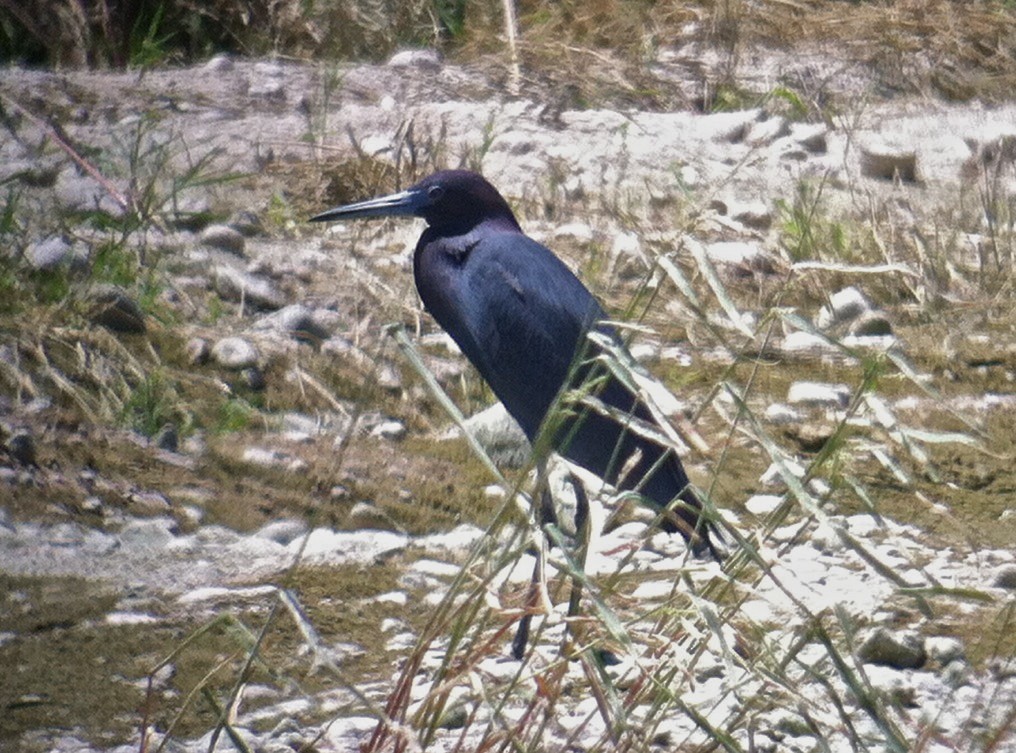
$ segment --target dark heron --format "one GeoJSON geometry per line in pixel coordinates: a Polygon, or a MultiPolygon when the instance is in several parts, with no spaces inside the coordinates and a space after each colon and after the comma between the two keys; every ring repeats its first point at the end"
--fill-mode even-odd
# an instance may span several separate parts
{"type": "Polygon", "coordinates": [[[624,354],[618,333],[605,322],[606,313],[579,279],[548,249],[525,235],[503,196],[481,176],[466,170],[439,171],[401,192],[332,209],[312,218],[312,222],[368,217],[410,216],[423,218],[428,224],[417,244],[414,256],[414,280],[425,307],[460,347],[534,444],[542,431],[551,431],[550,442],[563,456],[622,489],[633,489],[661,514],[661,528],[682,533],[697,554],[720,556],[710,535],[716,533],[702,517],[702,505],[692,488],[679,458],[652,429],[659,428],[649,407],[597,359],[604,345],[590,344],[589,332],[595,330],[624,354]],[[550,411],[566,388],[582,385],[598,399],[599,411],[585,403],[550,411]]]}

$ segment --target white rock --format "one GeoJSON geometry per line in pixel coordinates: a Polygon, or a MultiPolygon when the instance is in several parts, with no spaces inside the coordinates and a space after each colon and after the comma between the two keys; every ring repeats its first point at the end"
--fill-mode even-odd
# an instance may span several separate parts
{"type": "Polygon", "coordinates": [[[119,534],[118,538],[123,546],[136,548],[157,549],[164,547],[175,539],[176,521],[166,516],[132,521],[126,524],[119,534]]]}
{"type": "Polygon", "coordinates": [[[254,71],[260,75],[277,78],[282,76],[284,72],[282,65],[278,62],[274,60],[256,62],[254,66],[254,71]]]}
{"type": "Polygon", "coordinates": [[[457,576],[461,570],[459,566],[451,563],[428,559],[420,559],[410,565],[406,570],[407,573],[415,574],[439,580],[451,580],[457,576]]]}
{"type": "Polygon", "coordinates": [[[450,531],[417,537],[414,541],[416,545],[429,551],[438,550],[451,553],[466,553],[484,536],[484,530],[474,525],[465,523],[457,526],[450,531]]]}
{"type": "Polygon", "coordinates": [[[400,440],[406,435],[407,431],[405,425],[398,421],[394,420],[388,420],[380,423],[371,430],[370,435],[373,437],[381,438],[395,441],[400,440]]]}
{"type": "Polygon", "coordinates": [[[306,469],[306,462],[273,448],[248,447],[244,451],[241,457],[244,462],[265,468],[280,467],[293,472],[298,472],[306,469]]]}
{"type": "Polygon", "coordinates": [[[649,342],[636,342],[630,346],[629,351],[633,358],[640,363],[651,363],[659,360],[660,350],[660,345],[649,342]]]}
{"type": "Polygon", "coordinates": [[[748,241],[722,241],[708,244],[706,250],[708,258],[715,264],[733,265],[756,271],[771,272],[773,268],[771,261],[759,243],[748,241]]]}
{"type": "Polygon", "coordinates": [[[586,223],[578,222],[570,222],[557,226],[553,232],[554,239],[566,239],[581,243],[588,243],[592,241],[594,237],[594,232],[592,227],[586,223]]]}
{"type": "Polygon", "coordinates": [[[785,336],[782,347],[787,354],[806,354],[815,355],[836,354],[840,353],[840,349],[825,338],[805,331],[795,331],[785,336]]]}
{"type": "Polygon", "coordinates": [[[807,487],[810,492],[815,496],[819,498],[824,498],[831,492],[831,488],[828,482],[820,478],[813,478],[808,482],[807,487]]]}
{"type": "Polygon", "coordinates": [[[359,149],[364,153],[370,156],[377,156],[388,153],[393,151],[394,145],[390,137],[383,135],[375,134],[364,137],[359,143],[359,149]]]}
{"type": "Polygon", "coordinates": [[[750,512],[758,517],[766,516],[776,511],[782,503],[785,498],[781,495],[754,495],[745,501],[745,508],[750,512]]]}
{"type": "Polygon", "coordinates": [[[885,532],[886,528],[873,516],[868,514],[856,514],[848,517],[845,522],[850,533],[856,537],[868,538],[885,532]]]}
{"type": "Polygon", "coordinates": [[[644,602],[667,599],[674,593],[674,583],[663,580],[657,580],[655,581],[646,581],[641,583],[630,593],[630,597],[640,602],[644,602]]]}
{"type": "Polygon", "coordinates": [[[441,55],[436,51],[431,49],[415,49],[396,52],[388,61],[388,66],[395,68],[414,68],[425,71],[432,72],[440,71],[442,64],[441,55]]]}
{"type": "Polygon", "coordinates": [[[384,618],[380,625],[380,631],[386,633],[398,630],[403,630],[408,627],[404,620],[396,618],[384,618]]]}
{"type": "Polygon", "coordinates": [[[273,541],[284,546],[288,545],[293,541],[307,532],[308,528],[306,522],[298,519],[285,519],[268,523],[255,532],[255,536],[273,541]]]}
{"type": "Polygon", "coordinates": [[[834,527],[827,525],[820,525],[813,533],[811,539],[812,545],[821,552],[825,554],[832,554],[844,550],[844,544],[837,531],[834,527]]]}
{"type": "MultiPolygon", "coordinates": [[[[760,478],[760,483],[765,486],[776,486],[785,487],[785,483],[779,467],[776,463],[772,463],[762,475],[760,478]]],[[[796,461],[784,459],[783,465],[792,476],[798,478],[803,478],[805,471],[805,467],[796,461]]]]}
{"type": "Polygon", "coordinates": [[[106,614],[104,620],[106,624],[117,626],[146,625],[153,625],[161,623],[161,618],[154,615],[135,612],[111,612],[106,614]]]}
{"type": "Polygon", "coordinates": [[[518,674],[519,666],[519,662],[511,658],[504,656],[489,656],[479,662],[476,667],[478,671],[497,681],[504,682],[511,681],[518,674]]]}
{"type": "Polygon", "coordinates": [[[944,668],[953,662],[965,660],[965,651],[963,643],[956,638],[945,636],[930,636],[924,639],[924,645],[929,659],[944,668]]]}
{"type": "Polygon", "coordinates": [[[408,602],[408,595],[403,591],[391,591],[376,596],[372,599],[376,603],[392,604],[398,606],[405,606],[408,602]]]}
{"type": "MultiPolygon", "coordinates": [[[[335,564],[343,564],[351,562],[370,564],[382,557],[404,550],[410,539],[405,535],[388,531],[367,529],[354,532],[342,532],[318,527],[311,532],[304,551],[304,559],[310,561],[325,561],[335,564]]],[[[301,538],[294,541],[287,547],[289,551],[295,554],[303,542],[301,538]]]]}
{"type": "Polygon", "coordinates": [[[804,420],[804,415],[799,411],[783,403],[773,403],[768,406],[763,414],[766,421],[778,425],[785,425],[798,423],[804,420]]]}
{"type": "Polygon", "coordinates": [[[829,302],[820,309],[815,321],[817,328],[826,329],[836,324],[855,319],[868,311],[872,309],[870,302],[856,287],[851,286],[840,290],[830,296],[829,302]]]}
{"type": "Polygon", "coordinates": [[[215,55],[208,60],[204,66],[205,70],[213,72],[225,72],[233,70],[235,66],[234,61],[230,55],[224,53],[215,55]]]}
{"type": "Polygon", "coordinates": [[[678,184],[686,190],[692,190],[698,188],[702,182],[702,172],[692,165],[681,165],[677,171],[678,184]]]}
{"type": "Polygon", "coordinates": [[[234,336],[230,336],[217,341],[211,350],[211,357],[220,365],[227,368],[238,370],[256,366],[260,359],[260,355],[256,347],[246,339],[234,336]]]}
{"type": "Polygon", "coordinates": [[[673,346],[663,347],[660,351],[659,357],[661,361],[674,361],[679,365],[685,367],[691,366],[694,360],[691,354],[687,349],[681,346],[671,345],[673,346]]]}
{"type": "MultiPolygon", "coordinates": [[[[328,724],[324,725],[321,731],[321,749],[325,750],[344,751],[358,750],[370,734],[376,729],[378,722],[377,718],[370,716],[350,716],[341,715],[331,718],[328,724]]],[[[319,747],[315,741],[314,747],[319,747]]]]}
{"type": "Polygon", "coordinates": [[[25,250],[24,257],[35,270],[50,270],[65,264],[72,258],[73,248],[63,237],[55,236],[29,245],[25,250]]]}
{"type": "Polygon", "coordinates": [[[851,390],[847,385],[804,381],[794,383],[789,387],[787,399],[789,403],[810,406],[841,408],[846,408],[849,404],[851,396],[851,390]]]}
{"type": "Polygon", "coordinates": [[[614,234],[611,249],[612,256],[640,260],[644,260],[645,256],[642,249],[641,241],[636,233],[624,231],[620,231],[614,234]]]}

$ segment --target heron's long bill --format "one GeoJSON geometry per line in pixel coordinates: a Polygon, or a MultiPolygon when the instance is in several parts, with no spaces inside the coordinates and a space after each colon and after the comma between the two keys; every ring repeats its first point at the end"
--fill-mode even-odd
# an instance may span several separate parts
{"type": "Polygon", "coordinates": [[[419,190],[410,189],[404,191],[345,205],[328,210],[310,218],[311,222],[323,222],[347,219],[377,217],[418,216],[418,212],[426,200],[426,194],[419,190]]]}

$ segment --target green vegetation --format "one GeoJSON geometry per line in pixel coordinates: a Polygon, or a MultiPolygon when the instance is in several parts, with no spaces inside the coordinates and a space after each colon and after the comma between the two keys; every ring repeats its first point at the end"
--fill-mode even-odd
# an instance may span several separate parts
{"type": "MultiPolygon", "coordinates": [[[[582,552],[563,547],[549,586],[554,604],[566,604],[577,581],[585,594],[569,605],[567,629],[539,628],[542,655],[528,656],[515,678],[494,678],[479,667],[500,654],[528,596],[504,574],[523,563],[540,533],[525,517],[534,488],[524,469],[495,469],[479,448],[433,438],[449,424],[447,405],[471,412],[490,403],[490,392],[441,347],[419,346],[420,312],[402,264],[353,263],[389,238],[393,259],[406,245],[384,225],[356,226],[321,243],[338,257],[312,292],[317,301],[336,299],[348,325],[341,355],[304,342],[270,356],[262,393],[225,368],[192,362],[186,351],[190,337],[213,337],[250,322],[242,308],[199,286],[168,303],[178,260],[160,244],[174,227],[223,217],[235,209],[216,189],[270,185],[259,212],[270,237],[305,242],[308,209],[376,194],[450,163],[480,168],[499,138],[497,120],[488,120],[475,144],[452,144],[439,126],[429,133],[407,121],[395,128],[392,159],[329,154],[329,115],[345,79],[341,64],[325,63],[301,140],[316,147],[308,163],[276,165],[236,183],[214,149],[186,142],[155,112],[137,119],[112,147],[70,146],[100,177],[108,199],[102,210],[40,213],[31,190],[1,185],[0,395],[19,407],[39,398],[41,483],[20,488],[8,512],[53,522],[95,514],[91,491],[54,482],[84,468],[110,483],[103,504],[116,515],[137,515],[134,489],[164,494],[181,526],[196,525],[179,500],[199,494],[204,522],[249,531],[285,516],[336,529],[357,526],[366,504],[371,524],[416,534],[443,531],[465,521],[489,527],[440,602],[385,608],[371,599],[395,587],[414,554],[340,572],[294,561],[279,590],[259,603],[223,607],[207,625],[181,619],[155,631],[96,627],[116,599],[65,584],[37,623],[20,616],[14,630],[65,629],[58,618],[83,622],[34,655],[0,643],[0,658],[10,666],[44,668],[71,720],[32,710],[28,729],[81,724],[93,711],[131,732],[141,724],[179,737],[228,728],[228,710],[247,681],[307,695],[340,684],[357,698],[339,712],[397,719],[425,745],[453,721],[493,750],[517,743],[538,751],[545,728],[559,722],[558,699],[595,698],[598,706],[574,734],[601,722],[606,730],[594,750],[644,750],[667,745],[666,722],[688,711],[705,646],[749,679],[731,683],[735,696],[760,681],[768,689],[725,725],[696,719],[721,749],[745,750],[730,730],[753,730],[754,715],[780,709],[788,732],[824,737],[851,727],[841,708],[860,703],[887,750],[919,749],[925,738],[895,721],[905,701],[873,690],[853,652],[860,623],[839,609],[802,606],[795,626],[754,621],[743,609],[758,584],[774,582],[788,527],[805,529],[856,513],[919,525],[931,546],[969,548],[1011,545],[1016,425],[1012,409],[970,412],[963,400],[1012,391],[1016,352],[996,347],[1013,341],[1016,214],[1008,186],[1012,159],[988,161],[951,203],[908,217],[897,198],[852,185],[833,206],[828,180],[812,177],[778,200],[775,227],[765,241],[773,271],[720,270],[693,241],[724,237],[729,228],[708,210],[713,193],[681,184],[681,164],[665,199],[624,187],[626,151],[586,196],[568,197],[568,164],[552,161],[543,184],[518,201],[528,226],[549,234],[552,225],[579,218],[594,225],[594,239],[551,243],[614,310],[640,327],[634,339],[676,345],[691,354],[692,367],[667,359],[652,368],[687,403],[677,429],[709,440],[687,453],[694,481],[719,508],[736,510],[744,524],[724,575],[704,579],[694,561],[673,564],[674,594],[651,608],[632,594],[655,578],[637,560],[652,541],[635,541],[611,572],[585,573],[582,552]],[[859,350],[810,323],[833,293],[853,283],[893,316],[892,327],[907,349],[859,350]],[[802,377],[848,385],[848,407],[811,414],[814,436],[767,421],[765,410],[802,377]],[[262,440],[290,410],[320,419],[329,437],[293,447],[300,472],[245,463],[241,450],[262,440]],[[88,320],[88,291],[105,282],[125,288],[147,318],[145,334],[115,335],[88,320]],[[172,690],[147,693],[144,713],[125,682],[94,711],[96,664],[83,645],[122,665],[129,679],[173,665],[172,690]],[[408,651],[369,653],[339,666],[306,636],[375,645],[383,617],[407,620],[419,641],[408,651]],[[87,265],[33,270],[22,257],[33,238],[63,235],[87,250],[87,265]],[[209,447],[177,465],[162,461],[137,434],[153,438],[166,424],[209,447]],[[767,470],[784,481],[778,510],[755,517],[742,506],[767,470]],[[402,443],[382,442],[356,427],[364,414],[397,418],[411,429],[402,443]],[[603,239],[619,229],[638,236],[640,258],[627,269],[603,239]],[[830,345],[824,357],[786,353],[773,344],[798,332],[830,345]],[[801,672],[825,680],[822,715],[794,690],[801,672]],[[400,674],[381,706],[355,695],[395,666],[400,674]],[[417,705],[409,692],[426,660],[434,690],[417,705]],[[603,659],[613,654],[632,660],[633,674],[612,678],[603,659]],[[399,351],[380,332],[389,321],[405,325],[399,351]],[[493,710],[488,720],[470,716],[463,698],[493,710]],[[508,724],[501,711],[526,702],[529,712],[508,724]],[[378,379],[385,367],[400,372],[394,383],[378,379]],[[484,492],[501,483],[504,498],[484,492]]],[[[839,43],[881,70],[892,87],[989,98],[1012,92],[1013,3],[790,2],[517,2],[524,73],[566,106],[674,106],[676,95],[650,75],[655,55],[680,39],[712,42],[728,57],[728,77],[687,107],[716,110],[759,106],[794,120],[829,120],[840,110],[806,87],[781,83],[759,94],[737,83],[738,55],[751,44],[839,43]],[[940,69],[985,76],[947,80],[898,63],[933,53],[940,69]]],[[[191,2],[138,2],[131,18],[90,16],[52,32],[0,2],[0,55],[35,63],[148,66],[192,60],[218,51],[378,61],[403,44],[431,44],[460,59],[486,65],[503,55],[501,5],[444,0],[401,3],[191,2]]],[[[1016,653],[1013,605],[923,581],[920,551],[883,563],[871,541],[837,528],[845,554],[872,565],[892,587],[883,609],[899,624],[964,639],[973,668],[1010,665],[1016,653]]],[[[1000,750],[1012,737],[1013,718],[984,733],[984,750],[1000,750]]],[[[48,584],[7,577],[0,591],[44,592],[48,584]]],[[[609,526],[620,526],[633,514],[613,499],[609,526]]],[[[12,687],[29,696],[24,672],[12,687]]]]}
{"type": "Polygon", "coordinates": [[[169,422],[176,418],[175,411],[176,402],[175,396],[160,373],[154,372],[145,376],[131,391],[124,404],[123,414],[125,423],[145,436],[152,437],[169,422]]]}
{"type": "MultiPolygon", "coordinates": [[[[625,0],[575,1],[509,0],[518,23],[519,48],[505,50],[504,3],[493,0],[467,3],[462,0],[411,0],[407,2],[296,0],[245,2],[230,0],[196,3],[191,0],[142,0],[136,3],[79,5],[71,0],[42,0],[32,12],[16,3],[0,3],[0,59],[35,65],[143,67],[192,62],[220,52],[254,56],[274,54],[311,60],[382,60],[400,47],[435,47],[462,60],[482,60],[492,55],[521,60],[521,68],[568,93],[570,107],[594,106],[606,100],[648,107],[688,106],[648,69],[655,56],[678,41],[704,41],[724,52],[727,70],[715,89],[696,104],[704,109],[735,107],[745,99],[737,84],[737,67],[750,46],[835,45],[846,55],[878,70],[888,88],[915,93],[932,89],[952,99],[1005,97],[1014,84],[1010,63],[1016,28],[1016,15],[1010,0],[937,0],[933,1],[757,3],[737,0],[681,0],[665,3],[625,0]]],[[[797,91],[787,102],[792,109],[819,114],[827,105],[797,91]]]]}

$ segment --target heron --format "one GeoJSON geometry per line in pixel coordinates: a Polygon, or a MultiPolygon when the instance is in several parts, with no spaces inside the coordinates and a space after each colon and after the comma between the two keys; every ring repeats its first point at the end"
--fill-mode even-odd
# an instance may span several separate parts
{"type": "Polygon", "coordinates": [[[568,266],[548,248],[525,234],[507,201],[482,175],[469,170],[442,170],[402,191],[333,208],[310,218],[316,222],[375,217],[417,217],[427,222],[413,253],[414,282],[425,309],[453,339],[532,443],[549,431],[549,445],[567,459],[622,490],[633,490],[660,515],[660,528],[682,534],[696,555],[721,559],[716,526],[704,516],[703,507],[672,444],[662,440],[658,418],[627,380],[604,366],[600,357],[607,349],[627,355],[622,339],[601,305],[568,266]],[[592,399],[560,410],[562,394],[584,385],[592,399]]]}

